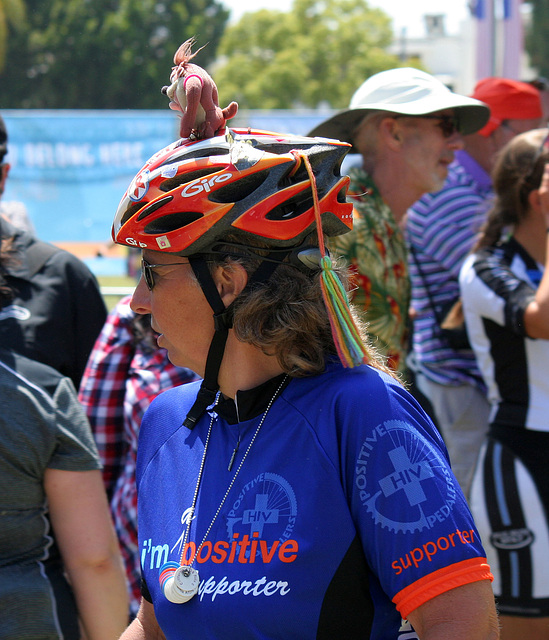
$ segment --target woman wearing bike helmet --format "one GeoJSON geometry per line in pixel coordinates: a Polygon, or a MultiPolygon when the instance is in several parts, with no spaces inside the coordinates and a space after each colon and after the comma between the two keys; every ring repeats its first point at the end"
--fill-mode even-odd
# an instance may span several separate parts
{"type": "Polygon", "coordinates": [[[351,206],[344,201],[348,179],[340,175],[340,164],[349,146],[339,142],[244,130],[229,130],[226,135],[193,143],[182,139],[155,155],[136,177],[121,202],[112,230],[115,242],[143,248],[143,275],[131,303],[137,313],[152,313],[152,325],[173,363],[193,369],[204,381],[161,393],[148,410],[141,426],[137,473],[140,546],[144,596],[140,613],[122,638],[247,639],[370,638],[378,640],[416,637],[412,625],[421,638],[492,639],[498,636],[489,569],[470,512],[451,472],[443,444],[428,418],[362,339],[363,332],[348,307],[343,289],[326,253],[324,237],[345,233],[351,226],[351,206]]]}

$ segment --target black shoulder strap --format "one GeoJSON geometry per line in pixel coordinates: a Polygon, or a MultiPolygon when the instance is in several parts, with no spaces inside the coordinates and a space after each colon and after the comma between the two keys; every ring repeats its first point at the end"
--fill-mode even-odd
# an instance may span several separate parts
{"type": "Polygon", "coordinates": [[[444,321],[444,317],[440,317],[440,315],[437,311],[437,307],[434,303],[430,289],[427,285],[427,283],[413,244],[409,242],[409,250],[412,256],[415,265],[427,296],[428,301],[438,326],[444,321]]]}

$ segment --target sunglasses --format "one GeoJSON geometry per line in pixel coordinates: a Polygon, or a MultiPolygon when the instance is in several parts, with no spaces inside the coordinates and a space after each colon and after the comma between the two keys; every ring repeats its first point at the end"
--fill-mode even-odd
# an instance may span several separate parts
{"type": "Polygon", "coordinates": [[[434,115],[428,114],[426,115],[404,115],[394,116],[395,119],[400,118],[407,117],[436,120],[438,121],[437,126],[439,126],[442,132],[444,138],[450,138],[455,134],[460,132],[460,122],[458,117],[454,115],[434,115]]]}
{"type": "Polygon", "coordinates": [[[158,264],[152,264],[148,263],[145,259],[142,259],[141,264],[141,269],[143,278],[149,290],[152,291],[155,285],[155,276],[154,269],[157,268],[169,266],[175,266],[189,264],[189,262],[166,263],[158,264]]]}

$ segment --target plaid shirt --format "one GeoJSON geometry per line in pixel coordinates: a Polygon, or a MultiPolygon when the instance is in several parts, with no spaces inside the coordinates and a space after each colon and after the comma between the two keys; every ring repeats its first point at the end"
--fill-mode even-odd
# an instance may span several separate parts
{"type": "Polygon", "coordinates": [[[132,327],[133,312],[129,305],[130,297],[121,300],[109,315],[90,356],[80,388],[79,398],[88,416],[96,441],[103,467],[103,478],[110,502],[112,514],[126,568],[129,585],[132,614],[136,614],[140,600],[140,583],[141,579],[137,533],[137,494],[135,484],[135,470],[138,434],[142,416],[154,397],[164,390],[197,379],[196,375],[189,370],[172,365],[169,361],[165,350],[152,347],[141,341],[136,343],[132,327]]]}

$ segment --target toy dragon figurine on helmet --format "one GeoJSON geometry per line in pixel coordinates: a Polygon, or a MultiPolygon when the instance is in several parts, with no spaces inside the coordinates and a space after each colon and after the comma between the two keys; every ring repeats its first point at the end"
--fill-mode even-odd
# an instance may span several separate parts
{"type": "Polygon", "coordinates": [[[190,52],[195,42],[195,38],[190,38],[180,46],[174,56],[174,66],[170,75],[170,85],[162,88],[162,92],[166,94],[170,100],[169,107],[178,112],[181,118],[179,131],[182,138],[188,137],[194,140],[213,137],[225,126],[226,121],[234,117],[238,110],[238,104],[233,101],[226,108],[221,108],[218,103],[218,91],[215,83],[206,70],[191,61],[203,47],[194,53],[190,52]]]}

